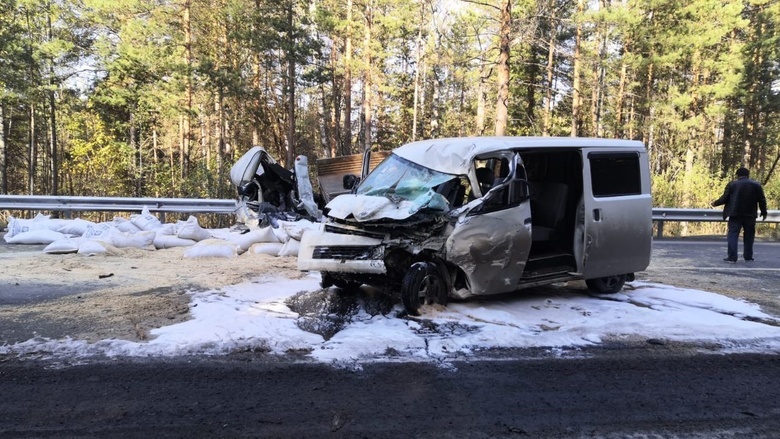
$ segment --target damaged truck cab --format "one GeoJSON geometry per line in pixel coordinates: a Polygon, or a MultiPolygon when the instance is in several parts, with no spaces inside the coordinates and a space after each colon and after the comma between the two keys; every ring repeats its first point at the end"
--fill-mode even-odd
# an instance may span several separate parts
{"type": "Polygon", "coordinates": [[[647,154],[642,142],[585,138],[477,137],[417,141],[396,149],[363,180],[352,193],[338,196],[324,208],[327,220],[322,230],[304,233],[297,262],[300,270],[322,272],[324,288],[333,285],[346,289],[368,284],[400,297],[408,314],[417,315],[423,304],[446,304],[449,297],[457,298],[504,293],[523,288],[584,278],[590,290],[601,293],[620,292],[626,280],[633,280],[634,273],[646,269],[650,260],[652,233],[650,183],[647,154]]]}

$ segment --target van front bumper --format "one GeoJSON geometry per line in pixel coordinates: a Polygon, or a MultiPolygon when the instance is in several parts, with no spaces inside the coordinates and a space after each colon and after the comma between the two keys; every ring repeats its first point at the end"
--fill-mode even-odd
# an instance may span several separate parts
{"type": "Polygon", "coordinates": [[[386,274],[386,269],[384,262],[384,248],[382,240],[363,236],[327,232],[323,231],[307,230],[301,240],[298,258],[298,269],[302,271],[311,271],[372,274],[386,274]]]}

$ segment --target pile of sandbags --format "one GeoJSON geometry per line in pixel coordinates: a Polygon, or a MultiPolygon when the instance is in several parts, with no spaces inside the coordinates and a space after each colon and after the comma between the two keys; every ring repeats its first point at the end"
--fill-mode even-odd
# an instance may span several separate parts
{"type": "Polygon", "coordinates": [[[4,240],[10,244],[48,244],[43,252],[52,254],[71,253],[89,254],[112,253],[121,248],[134,248],[153,250],[177,247],[189,247],[183,255],[189,258],[212,257],[235,257],[242,254],[262,254],[278,256],[297,256],[300,238],[306,230],[319,228],[321,224],[303,220],[292,222],[279,221],[277,229],[270,226],[251,230],[235,231],[224,229],[203,229],[192,215],[186,221],[164,224],[144,206],[141,214],[131,215],[129,219],[116,216],[113,221],[97,223],[80,219],[52,219],[46,215],[39,214],[33,219],[10,218],[4,240]]]}

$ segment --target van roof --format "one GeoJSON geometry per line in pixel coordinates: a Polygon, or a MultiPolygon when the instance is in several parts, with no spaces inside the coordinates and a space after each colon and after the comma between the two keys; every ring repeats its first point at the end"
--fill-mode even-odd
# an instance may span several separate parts
{"type": "Polygon", "coordinates": [[[403,158],[441,172],[460,175],[468,173],[471,162],[476,157],[502,150],[517,149],[556,148],[589,148],[600,147],[638,149],[645,150],[643,143],[638,141],[596,138],[562,137],[505,137],[466,137],[423,140],[406,144],[392,151],[403,158]]]}

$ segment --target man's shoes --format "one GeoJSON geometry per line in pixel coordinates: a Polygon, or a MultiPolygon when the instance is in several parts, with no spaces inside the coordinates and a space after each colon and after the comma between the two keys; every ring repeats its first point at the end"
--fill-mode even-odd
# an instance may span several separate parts
{"type": "Polygon", "coordinates": [[[737,261],[733,259],[725,258],[724,257],[723,261],[730,264],[735,264],[737,261]]]}
{"type": "Polygon", "coordinates": [[[746,263],[747,262],[752,262],[756,260],[753,258],[745,258],[746,263]]]}

